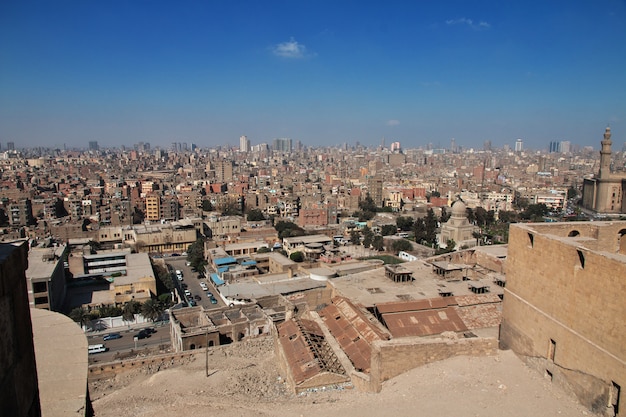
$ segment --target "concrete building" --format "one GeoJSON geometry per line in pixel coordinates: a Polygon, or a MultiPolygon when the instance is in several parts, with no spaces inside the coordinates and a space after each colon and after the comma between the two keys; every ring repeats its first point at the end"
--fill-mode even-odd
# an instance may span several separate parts
{"type": "Polygon", "coordinates": [[[239,148],[240,152],[246,152],[246,153],[250,151],[250,141],[245,135],[240,137],[240,146],[239,148]]]}
{"type": "Polygon", "coordinates": [[[512,349],[530,365],[546,375],[554,382],[574,393],[583,405],[609,416],[625,416],[623,388],[626,384],[626,297],[626,222],[555,223],[511,224],[509,238],[509,250],[500,335],[501,347],[512,349]]]}
{"type": "Polygon", "coordinates": [[[67,253],[67,245],[59,245],[53,247],[31,248],[28,255],[28,268],[26,271],[29,305],[33,308],[40,308],[55,311],[61,311],[66,293],[66,280],[64,264],[67,253]]]}
{"type": "Polygon", "coordinates": [[[604,134],[604,138],[601,142],[602,147],[600,153],[600,166],[598,174],[593,178],[585,178],[583,185],[583,191],[582,204],[584,208],[597,213],[606,214],[622,214],[626,213],[626,198],[624,198],[626,191],[626,174],[621,174],[611,173],[611,147],[612,143],[611,138],[611,129],[607,127],[604,134]]]}

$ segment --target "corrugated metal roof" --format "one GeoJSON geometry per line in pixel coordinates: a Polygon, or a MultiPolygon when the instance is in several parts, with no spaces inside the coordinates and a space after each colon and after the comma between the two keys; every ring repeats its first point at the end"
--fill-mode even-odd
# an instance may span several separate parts
{"type": "Polygon", "coordinates": [[[343,369],[339,364],[337,359],[329,348],[324,355],[318,349],[317,353],[313,351],[308,341],[311,337],[319,341],[315,343],[326,344],[322,331],[318,324],[310,320],[301,319],[298,323],[294,320],[290,320],[282,323],[277,326],[279,340],[283,349],[287,361],[292,374],[294,383],[299,385],[316,376],[322,373],[332,373],[338,378],[337,382],[348,379],[343,369]]]}
{"type": "Polygon", "coordinates": [[[223,258],[217,258],[213,260],[214,264],[217,266],[223,265],[236,263],[236,259],[232,257],[225,257],[223,258]]]}
{"type": "Polygon", "coordinates": [[[432,309],[441,309],[455,303],[454,297],[441,297],[437,298],[424,299],[409,301],[393,302],[377,304],[375,306],[379,313],[379,314],[394,313],[412,311],[416,311],[432,309]]]}
{"type": "Polygon", "coordinates": [[[443,308],[392,313],[383,314],[383,319],[389,330],[394,337],[425,336],[439,334],[448,331],[458,332],[467,330],[467,328],[453,307],[447,307],[443,308]]]}
{"type": "Polygon", "coordinates": [[[336,338],[340,345],[355,367],[357,369],[363,372],[369,372],[371,360],[371,344],[377,340],[388,340],[389,336],[370,322],[366,315],[346,299],[342,297],[336,297],[332,300],[334,304],[326,307],[319,313],[328,327],[332,335],[336,338]]]}

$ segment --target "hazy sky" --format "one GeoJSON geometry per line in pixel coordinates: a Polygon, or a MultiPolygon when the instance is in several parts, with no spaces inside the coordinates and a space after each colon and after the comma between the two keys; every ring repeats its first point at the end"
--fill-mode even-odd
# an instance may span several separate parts
{"type": "Polygon", "coordinates": [[[565,140],[598,148],[605,127],[610,123],[616,147],[626,141],[626,4],[623,0],[511,1],[343,1],[270,1],[204,0],[192,1],[70,0],[46,1],[4,0],[0,2],[0,144],[13,140],[17,146],[86,146],[91,139],[103,146],[131,145],[140,141],[166,146],[175,141],[207,146],[238,144],[239,135],[247,135],[253,145],[282,136],[313,146],[360,142],[369,146],[397,140],[407,149],[431,143],[448,148],[452,137],[459,146],[481,148],[485,139],[500,147],[522,137],[527,148],[547,148],[549,140],[565,140]]]}

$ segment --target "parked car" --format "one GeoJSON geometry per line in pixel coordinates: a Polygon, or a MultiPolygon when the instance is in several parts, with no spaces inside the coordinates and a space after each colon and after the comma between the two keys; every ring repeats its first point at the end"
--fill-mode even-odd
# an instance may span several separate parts
{"type": "Polygon", "coordinates": [[[117,339],[122,338],[122,335],[119,333],[110,333],[103,336],[103,341],[107,341],[117,339]]]}
{"type": "Polygon", "coordinates": [[[211,304],[217,304],[217,301],[215,297],[210,297],[210,300],[211,304]]]}
{"type": "Polygon", "coordinates": [[[208,287],[207,287],[206,283],[202,282],[200,282],[200,288],[201,286],[202,290],[207,291],[208,287]]]}
{"type": "Polygon", "coordinates": [[[214,298],[213,294],[211,293],[213,292],[207,291],[206,293],[207,297],[212,298],[214,298]]]}
{"type": "Polygon", "coordinates": [[[134,336],[137,337],[139,339],[149,338],[152,335],[144,329],[138,333],[134,336]]]}
{"type": "Polygon", "coordinates": [[[195,295],[194,298],[196,301],[200,301],[201,300],[201,296],[199,295],[195,295]]]}
{"type": "Polygon", "coordinates": [[[148,334],[152,334],[156,333],[156,329],[152,327],[149,327],[144,329],[148,334]]]}
{"type": "Polygon", "coordinates": [[[186,290],[185,288],[184,293],[187,297],[191,297],[191,293],[187,288],[186,290]]]}

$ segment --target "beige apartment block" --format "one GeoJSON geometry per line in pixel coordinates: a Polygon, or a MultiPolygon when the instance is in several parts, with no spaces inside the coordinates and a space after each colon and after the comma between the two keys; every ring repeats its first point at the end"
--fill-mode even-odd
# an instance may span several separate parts
{"type": "Polygon", "coordinates": [[[504,295],[500,340],[502,348],[511,348],[530,365],[543,373],[555,383],[574,393],[582,403],[594,411],[613,416],[624,416],[626,408],[624,393],[626,380],[626,222],[569,222],[561,223],[512,224],[510,228],[506,283],[504,295]]]}

